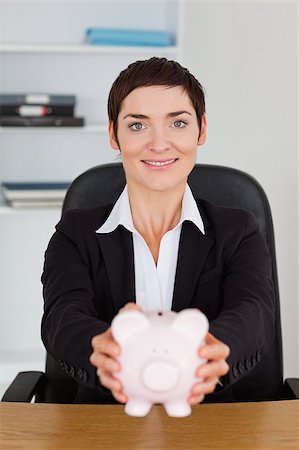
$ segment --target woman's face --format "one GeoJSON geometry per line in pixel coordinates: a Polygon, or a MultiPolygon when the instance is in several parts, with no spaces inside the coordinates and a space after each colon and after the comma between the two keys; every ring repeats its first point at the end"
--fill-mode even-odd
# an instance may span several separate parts
{"type": "Polygon", "coordinates": [[[184,188],[188,176],[195,164],[197,147],[205,142],[206,132],[206,119],[204,115],[202,122],[202,129],[200,139],[196,112],[188,95],[183,90],[181,86],[170,87],[164,86],[151,86],[134,89],[124,100],[118,118],[118,137],[119,147],[114,136],[112,123],[109,124],[110,143],[114,149],[120,149],[123,164],[129,189],[136,189],[145,191],[156,191],[160,192],[184,188]]]}

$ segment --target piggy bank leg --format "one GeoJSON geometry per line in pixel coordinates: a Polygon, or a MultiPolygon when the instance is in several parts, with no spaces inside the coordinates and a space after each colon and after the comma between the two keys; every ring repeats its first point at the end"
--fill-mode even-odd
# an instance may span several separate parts
{"type": "Polygon", "coordinates": [[[147,400],[143,400],[131,398],[127,402],[125,407],[125,411],[128,415],[138,417],[142,417],[148,414],[152,406],[152,403],[148,402],[147,400]]]}
{"type": "Polygon", "coordinates": [[[171,402],[168,402],[164,404],[164,406],[168,415],[172,417],[185,417],[190,415],[192,411],[190,405],[185,401],[179,401],[173,402],[175,401],[171,402]]]}

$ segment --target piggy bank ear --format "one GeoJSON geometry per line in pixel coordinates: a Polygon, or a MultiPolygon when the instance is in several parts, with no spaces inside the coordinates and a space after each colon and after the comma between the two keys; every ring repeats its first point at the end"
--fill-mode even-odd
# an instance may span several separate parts
{"type": "Polygon", "coordinates": [[[124,344],[129,337],[141,331],[146,329],[149,325],[148,319],[142,312],[134,311],[123,311],[114,317],[113,322],[112,320],[111,328],[113,336],[118,343],[124,344]]]}
{"type": "Polygon", "coordinates": [[[208,320],[205,315],[195,308],[193,309],[186,309],[179,312],[172,323],[173,330],[174,329],[189,336],[193,340],[199,343],[203,340],[207,333],[209,328],[209,324],[208,320]]]}

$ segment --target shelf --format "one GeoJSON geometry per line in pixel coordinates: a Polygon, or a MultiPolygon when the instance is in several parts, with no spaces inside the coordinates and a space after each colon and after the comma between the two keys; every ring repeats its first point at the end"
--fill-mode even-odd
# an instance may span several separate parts
{"type": "Polygon", "coordinates": [[[31,215],[35,214],[39,216],[42,214],[48,214],[52,212],[56,213],[61,211],[61,207],[35,207],[13,208],[3,203],[0,203],[0,216],[8,216],[31,215]]]}
{"type": "Polygon", "coordinates": [[[50,214],[54,212],[56,214],[61,212],[62,206],[58,206],[38,207],[33,207],[15,208],[8,205],[5,201],[1,192],[0,190],[0,216],[5,216],[34,215],[34,214],[39,216],[42,214],[50,214]]]}
{"type": "Polygon", "coordinates": [[[108,125],[89,125],[82,127],[0,127],[0,134],[9,134],[13,135],[20,134],[50,134],[54,133],[63,134],[71,134],[75,133],[82,134],[101,134],[108,133],[108,125]]]}
{"type": "Polygon", "coordinates": [[[107,55],[116,54],[150,54],[163,55],[177,53],[178,51],[178,46],[160,47],[132,46],[97,46],[80,44],[82,45],[70,45],[58,44],[54,45],[46,44],[2,44],[0,47],[0,53],[54,53],[63,54],[67,53],[72,54],[109,54],[107,55]]]}

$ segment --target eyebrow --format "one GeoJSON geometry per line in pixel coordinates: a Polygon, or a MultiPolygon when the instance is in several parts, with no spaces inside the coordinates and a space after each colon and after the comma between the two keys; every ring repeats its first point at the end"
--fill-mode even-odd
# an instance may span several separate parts
{"type": "MultiPolygon", "coordinates": [[[[150,117],[142,114],[128,114],[122,118],[125,119],[128,117],[134,118],[137,119],[150,119],[150,117]]],[[[179,111],[173,112],[168,113],[166,117],[174,117],[185,113],[191,115],[189,116],[193,115],[189,112],[184,110],[183,111],[179,111]]]]}

